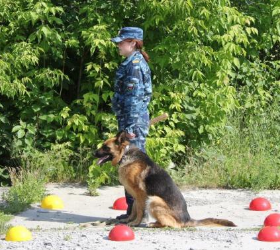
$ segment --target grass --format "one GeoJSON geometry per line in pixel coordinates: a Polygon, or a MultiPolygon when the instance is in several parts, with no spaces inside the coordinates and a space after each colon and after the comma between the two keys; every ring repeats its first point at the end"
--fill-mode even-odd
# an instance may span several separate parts
{"type": "Polygon", "coordinates": [[[12,214],[16,214],[23,211],[29,207],[33,203],[40,201],[44,197],[46,189],[45,188],[46,179],[43,174],[38,171],[33,172],[29,170],[23,169],[9,169],[10,177],[12,182],[12,186],[9,191],[3,194],[3,199],[6,203],[2,206],[2,210],[6,213],[12,214]]]}
{"type": "Polygon", "coordinates": [[[53,145],[51,149],[45,152],[41,152],[35,149],[31,148],[23,152],[17,152],[15,149],[15,165],[20,166],[20,167],[8,168],[9,175],[12,185],[7,192],[3,194],[3,199],[4,203],[0,206],[0,220],[1,232],[4,233],[7,229],[6,223],[12,218],[12,215],[17,214],[29,208],[32,203],[40,202],[45,195],[46,191],[46,183],[51,181],[56,182],[74,181],[75,182],[85,182],[87,175],[87,167],[91,164],[90,160],[91,150],[86,148],[84,149],[81,148],[79,152],[75,153],[69,149],[68,143],[53,145]]]}
{"type": "Polygon", "coordinates": [[[7,224],[9,220],[13,217],[12,215],[19,213],[25,210],[33,203],[37,202],[41,200],[45,194],[45,179],[43,174],[37,171],[33,172],[29,170],[25,169],[9,169],[9,172],[12,183],[12,186],[7,192],[3,194],[3,199],[4,203],[0,207],[1,212],[0,213],[0,233],[2,234],[6,232],[8,228],[7,224]]]}
{"type": "Polygon", "coordinates": [[[256,190],[271,189],[280,189],[280,139],[278,135],[280,134],[279,115],[272,119],[271,114],[251,118],[244,124],[242,117],[234,117],[226,128],[225,132],[223,137],[209,145],[205,145],[198,150],[193,150],[189,152],[186,165],[175,170],[170,170],[171,175],[179,185],[213,188],[221,187],[224,188],[243,188],[256,190]]]}
{"type": "Polygon", "coordinates": [[[6,224],[12,219],[13,216],[12,215],[8,215],[3,212],[0,212],[0,234],[4,234],[8,229],[10,226],[6,224]]]}
{"type": "Polygon", "coordinates": [[[64,238],[65,241],[70,241],[71,240],[71,236],[69,235],[65,235],[64,238]]]}

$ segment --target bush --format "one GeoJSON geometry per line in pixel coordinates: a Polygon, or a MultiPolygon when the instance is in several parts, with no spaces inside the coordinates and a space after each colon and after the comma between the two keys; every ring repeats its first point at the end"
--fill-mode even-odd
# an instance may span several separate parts
{"type": "Polygon", "coordinates": [[[119,184],[118,179],[117,167],[113,166],[109,163],[105,163],[104,165],[100,166],[96,165],[95,161],[89,168],[88,180],[87,181],[89,193],[94,196],[98,196],[97,188],[101,186],[102,185],[110,185],[119,184]]]}
{"type": "MultiPolygon", "coordinates": [[[[147,151],[161,166],[167,167],[171,159],[176,163],[185,162],[184,152],[198,152],[202,145],[213,145],[223,135],[225,126],[230,115],[238,109],[242,109],[246,119],[251,115],[262,112],[273,102],[279,100],[279,66],[280,36],[279,32],[280,14],[278,1],[238,1],[186,0],[92,1],[74,0],[70,5],[64,1],[0,0],[0,83],[0,167],[13,166],[11,160],[11,144],[22,151],[34,149],[35,156],[48,170],[50,180],[85,180],[86,168],[92,164],[90,150],[95,148],[98,143],[117,131],[116,119],[111,110],[115,69],[122,59],[110,39],[123,26],[138,26],[144,29],[145,49],[151,57],[150,66],[152,71],[153,95],[149,108],[152,118],[163,112],[168,112],[170,118],[164,124],[157,124],[155,128],[151,128],[147,144],[147,151]],[[50,160],[42,154],[47,152],[50,156],[50,160]],[[57,149],[57,156],[53,154],[57,149]]],[[[103,168],[104,174],[93,165],[90,175],[92,188],[109,181],[114,171],[108,167],[103,168]]],[[[5,172],[0,172],[0,179],[5,182],[5,172]]]]}
{"type": "Polygon", "coordinates": [[[184,168],[180,168],[171,172],[177,181],[182,184],[193,185],[205,187],[250,188],[257,190],[264,189],[280,189],[280,153],[279,149],[280,141],[279,137],[280,129],[279,125],[280,117],[280,113],[273,106],[265,112],[249,117],[244,117],[243,114],[235,115],[227,127],[224,136],[215,142],[209,145],[205,145],[198,151],[194,152],[186,158],[187,162],[184,168]]]}
{"type": "Polygon", "coordinates": [[[7,203],[4,206],[3,210],[7,213],[15,214],[23,211],[30,206],[30,204],[41,201],[41,200],[45,194],[45,187],[46,181],[45,177],[41,172],[37,171],[36,172],[24,169],[17,170],[15,169],[10,169],[9,171],[12,182],[12,186],[7,193],[3,193],[3,200],[7,203]]]}

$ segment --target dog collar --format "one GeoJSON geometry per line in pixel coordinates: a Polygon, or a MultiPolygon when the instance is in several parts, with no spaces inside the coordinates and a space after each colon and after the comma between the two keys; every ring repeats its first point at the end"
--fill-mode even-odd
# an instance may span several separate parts
{"type": "Polygon", "coordinates": [[[120,161],[119,160],[119,164],[121,164],[125,157],[125,155],[128,151],[130,147],[129,146],[128,144],[125,148],[124,153],[120,161]]]}

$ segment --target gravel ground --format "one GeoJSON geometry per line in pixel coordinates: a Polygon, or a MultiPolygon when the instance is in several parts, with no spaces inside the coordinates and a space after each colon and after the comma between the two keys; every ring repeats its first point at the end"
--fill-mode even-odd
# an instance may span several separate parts
{"type": "Polygon", "coordinates": [[[107,249],[138,250],[143,249],[147,250],[178,249],[191,249],[196,250],[209,249],[261,249],[265,250],[274,249],[280,249],[280,245],[277,243],[273,243],[261,242],[256,239],[257,231],[224,230],[216,229],[183,230],[137,229],[134,230],[136,240],[124,242],[116,242],[108,240],[108,235],[111,227],[108,228],[95,228],[63,230],[51,230],[38,232],[34,231],[32,232],[34,240],[27,242],[18,242],[16,243],[3,241],[0,243],[1,249],[15,249],[20,250],[24,249],[28,250],[43,249],[71,250],[94,249],[107,249]]]}
{"type": "Polygon", "coordinates": [[[40,204],[34,204],[32,208],[16,216],[9,224],[14,225],[23,225],[30,229],[34,240],[27,242],[5,242],[3,234],[0,243],[0,249],[11,249],[15,250],[30,249],[59,249],[63,250],[98,249],[131,249],[135,250],[140,249],[183,249],[187,250],[192,249],[198,250],[207,249],[234,249],[259,250],[280,249],[280,242],[262,242],[257,240],[257,236],[265,218],[269,213],[280,212],[280,191],[264,191],[259,193],[243,190],[231,190],[203,189],[181,190],[187,202],[190,214],[193,218],[198,219],[209,217],[230,219],[239,226],[235,228],[209,227],[201,227],[186,229],[148,229],[144,227],[134,228],[135,240],[124,242],[115,242],[107,239],[112,226],[100,227],[81,227],[80,223],[89,222],[106,218],[113,218],[123,212],[111,209],[114,200],[124,195],[122,186],[114,187],[104,187],[99,190],[100,196],[96,197],[87,196],[86,187],[74,185],[48,185],[48,193],[59,195],[64,202],[65,208],[61,211],[52,211],[40,209],[40,204]],[[258,196],[267,197],[272,202],[272,210],[263,212],[250,211],[248,207],[251,200],[258,196]]]}

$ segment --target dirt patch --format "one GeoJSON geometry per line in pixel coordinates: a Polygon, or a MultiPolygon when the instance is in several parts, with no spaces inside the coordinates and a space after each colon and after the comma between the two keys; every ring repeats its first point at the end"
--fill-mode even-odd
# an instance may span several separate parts
{"type": "Polygon", "coordinates": [[[258,193],[246,190],[195,189],[181,190],[186,200],[191,218],[200,219],[210,217],[228,219],[232,221],[238,226],[237,228],[203,227],[178,230],[166,229],[147,229],[143,223],[140,228],[134,228],[135,240],[130,242],[112,242],[107,239],[111,226],[82,228],[80,224],[104,219],[113,218],[122,213],[111,208],[115,200],[125,194],[122,186],[112,187],[103,187],[98,190],[100,195],[96,197],[89,196],[86,187],[77,185],[62,185],[52,184],[47,187],[48,193],[58,195],[64,202],[65,208],[60,211],[52,211],[41,209],[39,204],[34,204],[32,208],[14,217],[10,224],[15,225],[23,225],[32,230],[34,240],[27,242],[13,243],[0,240],[0,246],[4,249],[106,249],[154,249],[248,249],[280,249],[280,243],[259,242],[256,238],[266,216],[274,212],[280,212],[279,200],[280,191],[265,191],[258,193]],[[267,197],[271,202],[273,210],[262,212],[249,211],[248,207],[251,200],[258,196],[267,197]]]}

